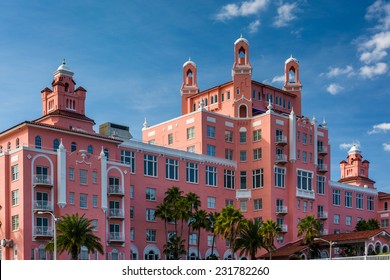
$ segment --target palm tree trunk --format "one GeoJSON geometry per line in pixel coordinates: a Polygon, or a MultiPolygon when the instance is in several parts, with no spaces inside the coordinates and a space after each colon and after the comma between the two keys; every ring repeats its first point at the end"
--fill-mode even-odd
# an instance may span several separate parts
{"type": "Polygon", "coordinates": [[[201,229],[199,226],[198,233],[198,242],[197,247],[198,255],[198,259],[200,259],[200,233],[201,229]]]}

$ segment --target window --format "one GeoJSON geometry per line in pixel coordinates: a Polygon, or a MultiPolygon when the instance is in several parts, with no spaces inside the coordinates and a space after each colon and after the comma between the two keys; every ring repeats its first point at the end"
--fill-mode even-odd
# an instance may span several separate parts
{"type": "Polygon", "coordinates": [[[302,133],[302,142],[303,144],[307,144],[307,134],[306,133],[302,133]]]}
{"type": "Polygon", "coordinates": [[[340,190],[333,190],[333,205],[339,206],[340,204],[340,190]]]}
{"type": "Polygon", "coordinates": [[[133,241],[134,241],[135,231],[133,227],[131,227],[130,230],[130,240],[133,241]]]}
{"type": "Polygon", "coordinates": [[[232,160],[233,160],[233,150],[231,149],[225,149],[225,159],[232,160]]]}
{"type": "Polygon", "coordinates": [[[246,178],[247,172],[245,171],[240,171],[240,189],[246,189],[247,187],[247,176],[246,178]]]}
{"type": "Polygon", "coordinates": [[[37,149],[41,149],[42,145],[42,141],[40,136],[36,136],[35,139],[35,148],[37,149]]]}
{"type": "Polygon", "coordinates": [[[358,193],[357,195],[356,193],[356,208],[359,209],[363,209],[363,194],[358,193]]]}
{"type": "Polygon", "coordinates": [[[169,133],[171,134],[168,134],[168,145],[172,145],[173,143],[173,133],[169,133]]]}
{"type": "Polygon", "coordinates": [[[72,142],[71,145],[71,152],[73,152],[77,150],[77,143],[76,142],[72,142]]]}
{"type": "Polygon", "coordinates": [[[213,145],[207,145],[207,155],[211,156],[215,156],[215,148],[217,148],[213,145]]]}
{"type": "Polygon", "coordinates": [[[130,206],[130,219],[134,219],[134,206],[130,206]]]}
{"type": "Polygon", "coordinates": [[[189,127],[191,128],[187,128],[187,140],[193,139],[195,136],[195,127],[189,127]]]}
{"type": "Polygon", "coordinates": [[[215,248],[215,239],[213,235],[208,235],[207,238],[207,243],[209,247],[210,247],[214,246],[215,248]]]}
{"type": "Polygon", "coordinates": [[[388,209],[388,202],[384,202],[384,210],[387,211],[388,209]]]}
{"type": "Polygon", "coordinates": [[[317,193],[320,194],[324,194],[325,192],[325,176],[317,176],[317,193]]]}
{"type": "Polygon", "coordinates": [[[87,201],[88,195],[86,194],[80,194],[80,208],[87,208],[87,201]]]}
{"type": "Polygon", "coordinates": [[[10,151],[11,149],[11,142],[8,142],[7,147],[7,151],[10,151]]]}
{"type": "Polygon", "coordinates": [[[307,212],[307,201],[303,201],[303,212],[307,212]]]}
{"type": "Polygon", "coordinates": [[[74,200],[74,192],[70,192],[69,195],[69,204],[74,204],[75,203],[74,200]]]}
{"type": "Polygon", "coordinates": [[[191,147],[187,147],[187,152],[189,152],[194,153],[195,151],[195,146],[189,146],[191,147]]]}
{"type": "Polygon", "coordinates": [[[374,209],[374,197],[372,196],[368,196],[367,199],[367,209],[371,211],[375,210],[374,209]]]}
{"type": "Polygon", "coordinates": [[[230,100],[230,91],[227,91],[227,99],[230,100]]]}
{"type": "Polygon", "coordinates": [[[74,178],[74,168],[70,167],[69,170],[69,180],[72,180],[73,182],[74,178]]]}
{"type": "Polygon", "coordinates": [[[135,153],[130,151],[122,150],[121,151],[121,159],[120,157],[121,163],[125,164],[130,165],[130,171],[131,173],[135,173],[135,153]]]}
{"type": "Polygon", "coordinates": [[[146,241],[149,242],[156,242],[156,230],[147,229],[146,232],[146,241]]]}
{"type": "Polygon", "coordinates": [[[13,165],[11,168],[12,181],[18,180],[19,176],[18,167],[18,165],[13,165]]]}
{"type": "Polygon", "coordinates": [[[19,215],[13,215],[11,219],[12,219],[12,231],[15,231],[19,229],[19,215]]]}
{"type": "Polygon", "coordinates": [[[97,173],[98,172],[94,171],[92,173],[92,183],[96,184],[97,182],[97,173]]]}
{"type": "Polygon", "coordinates": [[[155,214],[155,210],[153,209],[146,209],[146,221],[155,221],[156,219],[155,214]]]}
{"type": "Polygon", "coordinates": [[[103,151],[105,155],[106,158],[109,159],[109,150],[106,148],[104,148],[103,151]]]}
{"type": "Polygon", "coordinates": [[[245,200],[240,200],[240,211],[243,212],[247,212],[247,201],[245,200]]]}
{"type": "Polygon", "coordinates": [[[146,200],[151,201],[156,201],[156,189],[152,188],[146,188],[146,200]]]}
{"type": "Polygon", "coordinates": [[[92,145],[88,145],[87,150],[87,151],[89,154],[93,154],[94,153],[94,149],[92,145]]]}
{"type": "Polygon", "coordinates": [[[144,175],[146,176],[150,176],[157,177],[157,157],[152,155],[144,154],[144,175]]]}
{"type": "Polygon", "coordinates": [[[13,191],[12,192],[12,206],[18,205],[19,203],[19,194],[18,189],[13,191]]]}
{"type": "Polygon", "coordinates": [[[274,168],[275,180],[275,185],[276,187],[280,187],[284,188],[285,186],[285,170],[284,168],[276,167],[274,168]]]}
{"type": "Polygon", "coordinates": [[[259,130],[254,130],[253,133],[253,140],[254,142],[262,140],[261,139],[261,129],[257,129],[259,130]]]}
{"type": "Polygon", "coordinates": [[[224,93],[222,93],[221,96],[221,102],[224,102],[224,93]]]}
{"type": "Polygon", "coordinates": [[[352,223],[352,217],[350,216],[346,216],[346,225],[351,225],[352,223]]]}
{"type": "Polygon", "coordinates": [[[225,202],[225,206],[234,206],[234,200],[228,199],[226,199],[225,202]]]}
{"type": "Polygon", "coordinates": [[[246,162],[247,160],[247,152],[245,150],[241,150],[240,153],[240,162],[246,162]]]}
{"type": "Polygon", "coordinates": [[[92,198],[92,205],[93,207],[97,207],[98,205],[98,196],[97,195],[93,195],[92,198]]]}
{"type": "Polygon", "coordinates": [[[59,144],[60,144],[58,139],[54,139],[53,142],[53,151],[56,152],[57,152],[58,147],[59,149],[59,144]]]}
{"type": "Polygon", "coordinates": [[[254,210],[262,210],[262,199],[254,199],[254,210]]]}
{"type": "Polygon", "coordinates": [[[155,139],[151,139],[153,140],[149,140],[148,143],[148,144],[153,145],[155,145],[155,139]]]}
{"type": "Polygon", "coordinates": [[[352,192],[345,192],[345,207],[352,207],[352,192]]]}
{"type": "Polygon", "coordinates": [[[297,188],[299,189],[312,191],[312,178],[313,174],[310,172],[305,171],[301,170],[298,170],[297,173],[297,188]]]}
{"type": "Polygon", "coordinates": [[[226,130],[225,133],[225,141],[230,143],[233,142],[233,132],[228,130],[226,130]]]}
{"type": "Polygon", "coordinates": [[[130,185],[130,198],[133,199],[134,197],[134,185],[130,185]]]}
{"type": "Polygon", "coordinates": [[[206,185],[211,186],[217,186],[217,168],[215,167],[210,166],[206,166],[206,185]]]}
{"type": "Polygon", "coordinates": [[[214,197],[208,197],[207,200],[207,207],[211,209],[215,209],[216,207],[216,198],[214,197]]]}
{"type": "Polygon", "coordinates": [[[178,160],[171,159],[167,158],[166,161],[166,178],[172,180],[178,180],[178,160]]]}
{"type": "Polygon", "coordinates": [[[387,219],[382,219],[380,223],[381,228],[388,228],[389,226],[389,220],[387,219]]]}
{"type": "Polygon", "coordinates": [[[88,183],[88,172],[89,171],[85,170],[80,169],[80,184],[87,185],[88,183]]]}
{"type": "Polygon", "coordinates": [[[213,126],[207,126],[207,137],[211,138],[215,138],[215,127],[213,126]]]}
{"type": "Polygon", "coordinates": [[[263,168],[259,168],[261,169],[256,169],[252,171],[252,188],[260,188],[264,186],[264,175],[263,168]]]}
{"type": "Polygon", "coordinates": [[[240,132],[239,136],[240,134],[240,143],[246,143],[246,132],[240,132]]]}
{"type": "Polygon", "coordinates": [[[46,167],[40,166],[36,166],[36,178],[39,183],[47,184],[49,183],[48,168],[46,167]]]}
{"type": "Polygon", "coordinates": [[[304,151],[302,153],[302,159],[303,163],[306,163],[307,161],[307,153],[308,152],[304,151]]]}
{"type": "Polygon", "coordinates": [[[340,222],[340,215],[338,214],[334,214],[334,224],[339,224],[340,222]]]}
{"type": "Polygon", "coordinates": [[[262,158],[262,149],[260,148],[256,148],[258,149],[254,149],[253,152],[253,160],[258,160],[262,158]]]}
{"type": "Polygon", "coordinates": [[[191,233],[189,237],[189,244],[192,245],[196,245],[197,243],[197,234],[195,233],[191,233]]]}
{"type": "Polygon", "coordinates": [[[186,181],[192,183],[198,183],[198,164],[196,163],[187,162],[186,165],[186,181]]]}
{"type": "Polygon", "coordinates": [[[234,189],[235,187],[235,171],[231,170],[224,169],[224,188],[230,189],[234,189]]]}

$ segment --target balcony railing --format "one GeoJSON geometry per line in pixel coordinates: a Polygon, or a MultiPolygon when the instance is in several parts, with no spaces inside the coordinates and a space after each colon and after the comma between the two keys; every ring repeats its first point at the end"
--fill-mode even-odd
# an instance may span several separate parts
{"type": "Polygon", "coordinates": [[[237,189],[236,192],[236,199],[251,199],[251,190],[245,189],[237,189]]]}
{"type": "Polygon", "coordinates": [[[310,199],[315,199],[315,192],[312,190],[306,190],[297,188],[296,191],[296,196],[298,197],[310,199]]]}
{"type": "Polygon", "coordinates": [[[33,234],[34,236],[47,237],[53,237],[53,229],[51,227],[45,226],[36,226],[35,225],[33,234]]]}
{"type": "Polygon", "coordinates": [[[318,153],[324,155],[328,154],[328,150],[327,147],[322,146],[318,146],[318,153]]]}
{"type": "Polygon", "coordinates": [[[286,145],[287,143],[287,136],[283,135],[278,135],[277,134],[276,139],[275,141],[278,146],[278,144],[281,145],[286,145]]]}
{"type": "Polygon", "coordinates": [[[109,235],[109,241],[111,242],[115,241],[113,242],[124,242],[124,238],[123,233],[119,232],[110,232],[109,235]]]}
{"type": "Polygon", "coordinates": [[[276,209],[276,213],[279,214],[286,214],[288,213],[288,209],[287,206],[277,206],[276,209]]]}
{"type": "Polygon", "coordinates": [[[124,218],[124,213],[122,209],[115,208],[111,208],[109,211],[109,217],[112,218],[124,218]]]}
{"type": "Polygon", "coordinates": [[[53,204],[48,200],[35,200],[34,203],[34,210],[40,210],[49,211],[53,211],[53,204]]]}
{"type": "Polygon", "coordinates": [[[276,154],[276,160],[275,158],[276,163],[287,163],[287,155],[283,154],[276,154]]]}
{"type": "Polygon", "coordinates": [[[281,230],[281,232],[285,233],[288,232],[288,225],[284,224],[280,224],[278,225],[281,230]]]}
{"type": "Polygon", "coordinates": [[[119,185],[110,185],[108,190],[108,194],[123,195],[124,195],[124,193],[123,188],[119,185]]]}
{"type": "Polygon", "coordinates": [[[35,174],[33,178],[33,185],[45,185],[52,186],[52,180],[50,175],[40,174],[35,174]]]}
{"type": "Polygon", "coordinates": [[[328,219],[328,213],[324,211],[322,212],[318,212],[318,218],[321,219],[328,219]]]}
{"type": "Polygon", "coordinates": [[[327,164],[319,164],[317,167],[317,171],[320,172],[327,172],[328,170],[327,164]]]}

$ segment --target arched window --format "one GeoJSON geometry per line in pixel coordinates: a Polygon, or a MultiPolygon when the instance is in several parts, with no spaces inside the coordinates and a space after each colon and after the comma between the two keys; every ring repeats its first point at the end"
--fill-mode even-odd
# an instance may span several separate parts
{"type": "Polygon", "coordinates": [[[204,100],[204,105],[207,106],[208,104],[208,99],[206,97],[204,100]]]}
{"type": "Polygon", "coordinates": [[[73,152],[77,150],[77,143],[76,142],[72,142],[71,145],[71,152],[73,152]]]}
{"type": "Polygon", "coordinates": [[[384,202],[384,210],[388,210],[388,202],[384,202]]]}
{"type": "Polygon", "coordinates": [[[119,260],[119,254],[117,249],[113,249],[111,255],[111,259],[114,260],[119,260]]]}
{"type": "Polygon", "coordinates": [[[69,84],[67,83],[65,83],[64,89],[65,87],[65,92],[68,92],[69,90],[69,84]]]}
{"type": "Polygon", "coordinates": [[[36,136],[35,139],[35,148],[37,149],[41,149],[42,145],[41,137],[40,136],[36,136]]]}
{"type": "Polygon", "coordinates": [[[189,257],[190,260],[197,260],[198,259],[197,254],[193,252],[193,253],[190,254],[189,257]]]}
{"type": "Polygon", "coordinates": [[[289,81],[290,83],[294,83],[296,82],[296,78],[295,75],[296,77],[295,68],[293,67],[291,67],[289,71],[289,81]]]}
{"type": "Polygon", "coordinates": [[[210,104],[213,104],[214,102],[214,97],[212,95],[210,98],[210,104]]]}
{"type": "Polygon", "coordinates": [[[7,146],[7,150],[10,151],[11,149],[11,142],[8,142],[7,146]]]}
{"type": "Polygon", "coordinates": [[[239,108],[239,117],[242,118],[246,118],[248,117],[247,112],[247,107],[245,105],[241,105],[239,108]]]}
{"type": "Polygon", "coordinates": [[[109,159],[109,150],[106,148],[104,148],[104,153],[107,159],[109,159]]]}
{"type": "Polygon", "coordinates": [[[89,154],[93,154],[93,146],[91,145],[89,145],[87,149],[87,151],[89,154]]]}
{"type": "Polygon", "coordinates": [[[53,142],[53,151],[55,151],[56,152],[59,147],[59,140],[58,139],[54,139],[53,142]]]}
{"type": "Polygon", "coordinates": [[[186,76],[186,84],[188,85],[192,85],[193,83],[193,74],[191,70],[188,70],[186,76]]]}
{"type": "Polygon", "coordinates": [[[245,49],[242,47],[241,47],[238,54],[238,63],[241,64],[245,64],[245,49]]]}
{"type": "Polygon", "coordinates": [[[41,260],[46,260],[47,258],[47,253],[45,249],[45,246],[41,244],[38,249],[38,259],[41,260]]]}
{"type": "Polygon", "coordinates": [[[87,247],[85,246],[81,246],[80,252],[78,258],[80,260],[88,260],[90,259],[87,247]]]}
{"type": "Polygon", "coordinates": [[[19,148],[20,144],[20,141],[18,137],[16,140],[15,146],[17,147],[15,148],[19,148]]]}
{"type": "Polygon", "coordinates": [[[158,260],[159,258],[159,254],[157,253],[153,250],[149,250],[145,255],[145,260],[158,260]]]}

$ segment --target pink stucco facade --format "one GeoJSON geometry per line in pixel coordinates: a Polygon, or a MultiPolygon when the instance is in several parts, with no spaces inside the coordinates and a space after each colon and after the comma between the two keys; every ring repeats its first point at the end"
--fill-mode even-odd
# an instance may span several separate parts
{"type": "MultiPolygon", "coordinates": [[[[377,218],[384,229],[389,228],[389,195],[378,192],[369,176],[369,162],[363,159],[361,151],[355,146],[351,149],[346,160],[340,163],[341,177],[338,183],[330,179],[331,148],[329,143],[327,123],[303,117],[301,105],[301,89],[299,62],[291,57],[285,61],[285,82],[282,90],[253,80],[248,41],[242,37],[235,41],[231,81],[200,92],[197,83],[197,65],[192,61],[184,62],[181,92],[182,109],[179,117],[150,126],[145,122],[142,133],[143,141],[132,140],[126,126],[111,124],[112,130],[93,131],[95,122],[86,115],[85,101],[88,93],[83,87],[75,88],[74,73],[63,63],[54,73],[52,88],[42,89],[42,115],[39,119],[20,123],[0,133],[0,216],[1,222],[0,239],[6,239],[1,251],[1,259],[49,259],[54,257],[42,249],[53,236],[53,215],[58,216],[77,213],[93,220],[95,234],[101,238],[105,255],[82,253],[82,258],[95,259],[164,259],[163,248],[166,239],[163,221],[154,218],[154,211],[170,187],[177,186],[185,193],[193,192],[199,195],[203,208],[208,212],[218,211],[228,204],[241,210],[246,218],[272,219],[280,224],[284,233],[274,242],[279,247],[297,240],[297,223],[307,215],[313,215],[321,219],[324,234],[352,231],[359,219],[377,218]]],[[[197,254],[197,243],[200,242],[200,258],[206,258],[211,252],[211,234],[202,230],[200,237],[193,233],[190,243],[190,254],[194,259],[197,254]]],[[[219,236],[214,252],[221,258],[228,258],[230,253],[225,241],[219,236]]],[[[69,259],[68,254],[60,254],[58,259],[69,259]]],[[[168,231],[174,231],[173,224],[168,224],[168,231]]]]}

